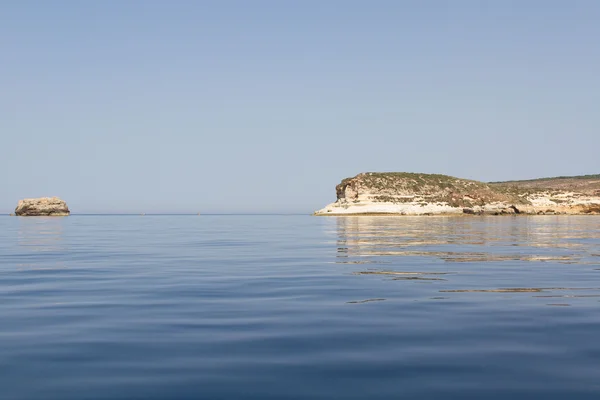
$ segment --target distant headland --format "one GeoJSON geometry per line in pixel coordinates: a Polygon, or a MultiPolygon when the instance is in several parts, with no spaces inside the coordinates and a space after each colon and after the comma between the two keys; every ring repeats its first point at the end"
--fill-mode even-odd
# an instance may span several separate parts
{"type": "Polygon", "coordinates": [[[538,214],[600,214],[600,175],[590,175],[488,183],[437,174],[391,172],[387,173],[362,173],[354,177],[342,180],[336,187],[337,200],[314,213],[314,215],[375,215],[379,214],[412,215],[447,215],[465,214],[469,215],[538,214]]]}
{"type": "Polygon", "coordinates": [[[17,216],[66,216],[70,215],[70,211],[65,201],[62,200],[57,197],[44,197],[42,198],[24,199],[19,201],[14,213],[17,216]]]}

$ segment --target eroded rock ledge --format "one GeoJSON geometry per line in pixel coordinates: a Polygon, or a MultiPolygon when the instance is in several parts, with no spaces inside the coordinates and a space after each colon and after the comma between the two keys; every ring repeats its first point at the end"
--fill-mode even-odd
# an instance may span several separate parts
{"type": "Polygon", "coordinates": [[[66,216],[70,215],[70,211],[67,206],[66,202],[56,197],[43,197],[45,198],[26,199],[20,200],[15,210],[15,216],[66,216]]]}
{"type": "Polygon", "coordinates": [[[496,182],[488,183],[435,174],[405,173],[362,173],[354,177],[342,180],[336,187],[337,200],[324,208],[315,212],[316,215],[381,214],[418,215],[468,214],[476,215],[489,214],[493,215],[508,214],[600,214],[600,175],[592,175],[572,177],[547,178],[525,181],[496,182]]]}

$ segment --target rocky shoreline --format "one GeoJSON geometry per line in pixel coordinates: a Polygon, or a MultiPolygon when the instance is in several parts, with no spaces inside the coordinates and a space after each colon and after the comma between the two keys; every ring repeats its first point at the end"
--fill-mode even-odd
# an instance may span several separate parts
{"type": "Polygon", "coordinates": [[[360,215],[557,215],[565,214],[576,215],[600,214],[600,175],[593,175],[573,177],[546,178],[527,181],[518,181],[486,183],[436,174],[402,173],[363,173],[351,178],[344,179],[336,188],[337,200],[314,213],[319,216],[360,215]]]}

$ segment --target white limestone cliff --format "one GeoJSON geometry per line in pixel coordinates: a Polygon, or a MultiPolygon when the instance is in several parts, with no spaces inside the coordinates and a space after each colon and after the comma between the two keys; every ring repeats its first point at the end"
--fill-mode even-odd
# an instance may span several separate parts
{"type": "Polygon", "coordinates": [[[556,178],[532,181],[487,183],[434,174],[400,173],[363,173],[351,178],[345,179],[336,186],[337,201],[315,212],[315,215],[388,214],[415,215],[509,214],[600,214],[600,176],[564,178],[556,178]],[[578,180],[570,185],[565,179],[578,180]],[[570,190],[574,187],[579,190],[570,190]]]}

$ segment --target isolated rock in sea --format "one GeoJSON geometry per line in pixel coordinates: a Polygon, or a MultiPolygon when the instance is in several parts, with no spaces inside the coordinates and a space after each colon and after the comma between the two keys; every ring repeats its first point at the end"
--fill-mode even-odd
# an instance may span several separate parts
{"type": "Polygon", "coordinates": [[[399,173],[362,173],[352,178],[343,179],[336,187],[337,200],[324,208],[315,212],[315,215],[382,214],[421,215],[466,214],[470,215],[539,214],[600,214],[600,175],[593,175],[572,177],[547,178],[525,181],[519,181],[487,183],[437,174],[399,173]]]}
{"type": "Polygon", "coordinates": [[[56,197],[43,197],[45,198],[26,199],[20,200],[15,210],[15,216],[68,216],[70,213],[66,202],[56,197]]]}

